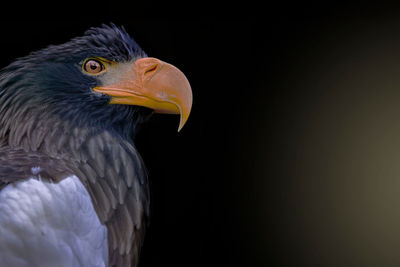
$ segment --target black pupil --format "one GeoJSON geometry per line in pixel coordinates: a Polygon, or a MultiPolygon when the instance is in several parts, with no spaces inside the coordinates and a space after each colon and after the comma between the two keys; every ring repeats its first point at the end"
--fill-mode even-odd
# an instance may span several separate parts
{"type": "Polygon", "coordinates": [[[91,62],[90,67],[92,70],[96,70],[99,66],[100,65],[96,62],[91,62]]]}

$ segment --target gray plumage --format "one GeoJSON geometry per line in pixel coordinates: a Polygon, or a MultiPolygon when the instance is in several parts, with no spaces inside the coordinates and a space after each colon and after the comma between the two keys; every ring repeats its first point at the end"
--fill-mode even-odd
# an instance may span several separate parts
{"type": "Polygon", "coordinates": [[[112,25],[91,29],[82,37],[78,37],[63,45],[52,46],[15,61],[0,72],[0,189],[11,183],[31,177],[56,183],[71,175],[77,175],[92,198],[92,202],[101,222],[107,226],[109,249],[109,266],[136,266],[138,261],[149,213],[149,191],[146,171],[140,156],[133,144],[133,137],[140,122],[151,112],[145,108],[123,105],[108,105],[109,96],[88,94],[87,90],[97,84],[98,80],[80,74],[76,67],[87,56],[99,56],[122,63],[146,55],[125,31],[112,25]],[[32,173],[32,168],[39,166],[37,173],[32,173]]]}

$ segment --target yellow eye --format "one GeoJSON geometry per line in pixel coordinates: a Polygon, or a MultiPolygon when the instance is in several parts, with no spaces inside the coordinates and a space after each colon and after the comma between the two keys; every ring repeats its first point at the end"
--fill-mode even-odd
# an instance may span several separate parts
{"type": "Polygon", "coordinates": [[[83,64],[82,68],[83,68],[84,71],[90,74],[98,74],[102,72],[106,69],[104,64],[100,61],[96,59],[87,59],[83,64]]]}

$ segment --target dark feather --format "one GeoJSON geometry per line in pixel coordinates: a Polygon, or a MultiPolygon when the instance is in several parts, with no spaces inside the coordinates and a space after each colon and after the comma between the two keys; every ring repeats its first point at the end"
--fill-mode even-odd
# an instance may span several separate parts
{"type": "Polygon", "coordinates": [[[17,60],[0,71],[0,189],[8,184],[31,177],[51,181],[55,183],[71,175],[77,175],[88,190],[99,218],[107,226],[108,232],[110,266],[137,266],[139,254],[149,211],[149,194],[147,176],[143,163],[133,144],[132,136],[136,133],[137,127],[151,111],[138,107],[123,105],[108,105],[110,98],[105,95],[94,94],[90,89],[100,83],[98,79],[82,74],[79,66],[85,58],[96,56],[119,62],[131,61],[146,55],[122,27],[104,26],[88,30],[82,37],[78,37],[62,45],[53,45],[17,60]],[[39,166],[41,170],[33,175],[32,168],[39,166]]]}

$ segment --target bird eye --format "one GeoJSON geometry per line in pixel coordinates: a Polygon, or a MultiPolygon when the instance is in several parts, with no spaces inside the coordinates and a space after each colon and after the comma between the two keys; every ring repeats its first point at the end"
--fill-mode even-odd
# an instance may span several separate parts
{"type": "Polygon", "coordinates": [[[105,70],[105,67],[103,63],[95,59],[89,59],[85,61],[83,65],[83,70],[88,73],[91,74],[98,74],[105,70]]]}

